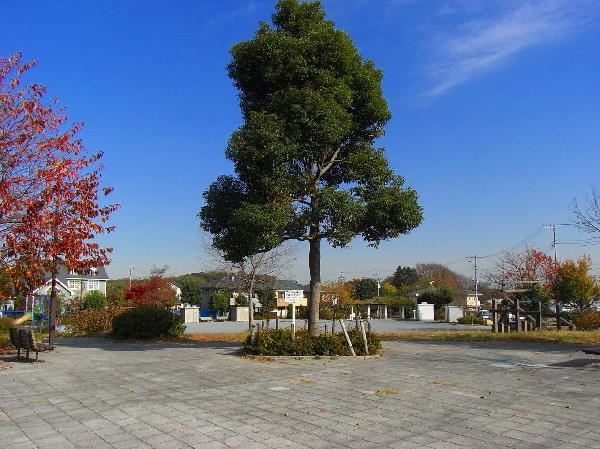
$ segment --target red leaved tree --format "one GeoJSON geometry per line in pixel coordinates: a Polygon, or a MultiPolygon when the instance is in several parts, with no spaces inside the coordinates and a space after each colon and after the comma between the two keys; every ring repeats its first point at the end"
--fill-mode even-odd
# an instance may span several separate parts
{"type": "Polygon", "coordinates": [[[113,249],[103,248],[93,240],[96,235],[111,232],[115,227],[105,225],[112,213],[119,205],[100,206],[99,196],[108,194],[113,189],[100,187],[102,165],[98,163],[103,153],[89,155],[76,134],[84,124],[78,123],[68,126],[64,109],[55,110],[50,106],[44,106],[43,99],[46,89],[38,84],[20,88],[22,74],[36,63],[20,64],[21,54],[15,54],[9,59],[0,59],[0,160],[2,167],[0,190],[0,237],[2,245],[2,263],[10,265],[27,293],[42,283],[47,272],[52,276],[50,345],[53,345],[55,333],[54,325],[56,310],[56,277],[60,264],[71,269],[105,265],[110,262],[108,255],[113,249]]]}
{"type": "Polygon", "coordinates": [[[125,294],[126,300],[136,305],[149,305],[161,307],[169,307],[175,305],[177,298],[174,286],[163,275],[169,267],[163,267],[159,268],[155,267],[151,270],[151,275],[145,279],[137,281],[131,285],[125,294]]]}
{"type": "Polygon", "coordinates": [[[495,269],[485,275],[489,281],[500,284],[504,281],[538,281],[544,289],[548,288],[556,271],[556,267],[552,257],[541,251],[531,248],[529,248],[524,251],[503,251],[495,263],[495,269]]]}

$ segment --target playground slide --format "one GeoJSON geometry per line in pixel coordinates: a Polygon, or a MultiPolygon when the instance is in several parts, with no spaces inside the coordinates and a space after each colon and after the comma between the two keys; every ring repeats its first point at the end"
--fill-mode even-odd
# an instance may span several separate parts
{"type": "Polygon", "coordinates": [[[28,320],[31,320],[32,318],[33,313],[31,312],[25,312],[23,316],[15,320],[14,321],[14,322],[17,326],[22,324],[28,320]]]}

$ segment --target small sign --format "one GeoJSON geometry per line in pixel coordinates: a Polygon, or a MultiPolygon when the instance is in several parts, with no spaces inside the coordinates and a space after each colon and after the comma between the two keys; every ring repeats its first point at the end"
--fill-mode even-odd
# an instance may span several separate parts
{"type": "Polygon", "coordinates": [[[302,302],[304,297],[303,295],[303,291],[301,290],[286,290],[285,292],[285,296],[284,298],[287,303],[297,304],[302,302]]]}

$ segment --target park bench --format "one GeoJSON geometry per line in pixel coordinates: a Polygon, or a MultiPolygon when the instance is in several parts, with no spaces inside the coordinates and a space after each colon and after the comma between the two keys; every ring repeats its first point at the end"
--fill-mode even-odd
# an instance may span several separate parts
{"type": "Polygon", "coordinates": [[[22,328],[9,328],[11,343],[18,351],[17,358],[20,359],[21,348],[26,351],[26,361],[29,361],[29,355],[30,351],[35,351],[36,355],[36,363],[38,359],[39,352],[49,350],[50,346],[47,344],[35,341],[32,331],[30,329],[22,328]]]}
{"type": "Polygon", "coordinates": [[[19,329],[17,328],[9,328],[9,330],[10,340],[12,345],[18,352],[18,360],[20,357],[20,352],[21,348],[19,336],[19,329]]]}

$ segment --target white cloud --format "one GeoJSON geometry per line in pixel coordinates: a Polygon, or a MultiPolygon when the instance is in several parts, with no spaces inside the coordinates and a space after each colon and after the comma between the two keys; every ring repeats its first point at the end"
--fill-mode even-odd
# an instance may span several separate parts
{"type": "Polygon", "coordinates": [[[498,66],[520,52],[531,47],[565,38],[597,19],[597,3],[589,0],[535,0],[504,3],[490,15],[492,9],[473,12],[456,25],[442,33],[439,46],[434,55],[435,61],[427,70],[433,85],[424,95],[427,99],[432,100],[444,94],[456,86],[467,81],[477,75],[498,66]]]}

